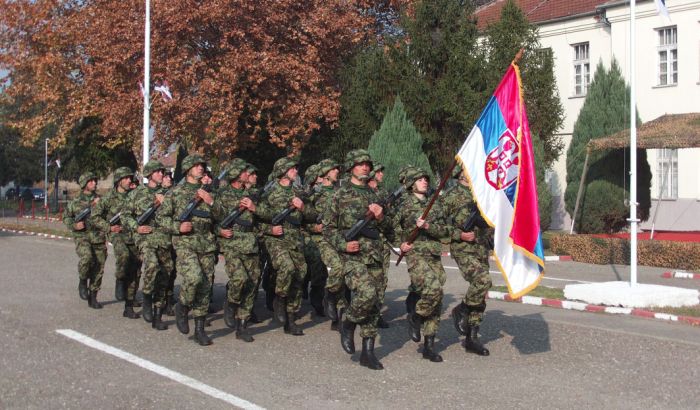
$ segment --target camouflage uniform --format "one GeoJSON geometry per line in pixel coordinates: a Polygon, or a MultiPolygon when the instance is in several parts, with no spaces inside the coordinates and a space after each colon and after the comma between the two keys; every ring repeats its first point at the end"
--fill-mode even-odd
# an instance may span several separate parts
{"type": "Polygon", "coordinates": [[[115,188],[99,201],[93,208],[91,216],[93,223],[101,229],[109,238],[113,246],[115,258],[115,276],[117,280],[115,290],[117,300],[125,300],[125,316],[134,318],[133,309],[133,303],[139,285],[141,264],[133,236],[133,232],[125,223],[123,217],[130,205],[129,191],[119,192],[117,186],[123,178],[133,177],[134,172],[123,166],[114,172],[115,188]],[[122,232],[111,232],[109,220],[118,214],[122,215],[117,224],[122,227],[122,232]],[[121,292],[122,298],[118,297],[121,292]]]}
{"type": "Polygon", "coordinates": [[[94,193],[85,193],[85,187],[90,180],[98,180],[93,173],[85,173],[79,177],[79,184],[82,190],[78,197],[67,204],[63,214],[63,222],[73,234],[76,247],[76,252],[79,258],[78,268],[80,296],[88,300],[91,307],[99,308],[103,307],[96,300],[96,296],[100,289],[102,280],[107,252],[104,233],[91,222],[89,217],[85,219],[85,229],[78,231],[74,230],[75,217],[88,207],[92,207],[94,202],[99,201],[99,197],[94,193]]]}
{"type": "MultiPolygon", "coordinates": [[[[383,243],[383,271],[382,286],[379,300],[380,304],[380,307],[384,305],[385,301],[385,295],[388,284],[388,272],[390,264],[391,251],[390,249],[391,245],[385,238],[384,234],[381,234],[383,243]]],[[[383,201],[389,197],[390,193],[383,187],[381,183],[377,182],[377,187],[375,191],[379,199],[383,201]]],[[[384,166],[379,163],[374,163],[374,167],[372,173],[370,174],[370,178],[374,178],[374,174],[379,171],[384,170],[384,166]]],[[[390,220],[393,219],[394,209],[387,206],[385,209],[385,214],[390,220]]],[[[383,319],[381,315],[380,316],[379,323],[380,327],[387,328],[390,326],[383,319]]]]}

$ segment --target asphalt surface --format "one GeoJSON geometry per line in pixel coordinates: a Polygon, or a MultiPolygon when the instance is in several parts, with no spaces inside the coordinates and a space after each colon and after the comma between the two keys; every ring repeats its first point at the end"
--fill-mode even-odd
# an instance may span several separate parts
{"type": "MultiPolygon", "coordinates": [[[[57,333],[58,329],[69,329],[264,408],[392,408],[665,408],[697,408],[700,398],[700,328],[637,317],[596,314],[489,300],[481,334],[492,355],[487,358],[465,353],[448,313],[459,301],[467,286],[449,258],[444,259],[448,275],[443,306],[443,317],[436,344],[445,361],[436,365],[421,358],[421,346],[408,339],[404,315],[404,302],[408,277],[404,264],[391,269],[385,314],[392,328],[380,331],[376,352],[386,369],[374,372],[358,365],[359,353],[349,356],[340,347],[338,333],[329,331],[329,322],[310,313],[305,302],[301,322],[306,335],[299,337],[285,335],[280,327],[272,324],[259,296],[256,309],[267,321],[252,328],[255,343],[239,342],[224,324],[219,310],[208,330],[215,344],[200,348],[190,337],[178,333],[170,316],[166,319],[171,328],[158,333],[142,320],[122,319],[122,304],[113,301],[114,260],[110,250],[100,299],[106,308],[92,311],[77,295],[76,259],[73,242],[0,233],[0,390],[0,408],[179,408],[232,408],[229,403],[57,333]]],[[[548,263],[545,285],[562,287],[570,281],[626,280],[628,267],[598,267],[570,262],[548,263]]],[[[660,279],[663,269],[641,268],[639,282],[671,284],[698,288],[694,280],[660,279]]],[[[223,302],[225,275],[221,263],[217,266],[216,305],[223,302]]],[[[492,274],[496,284],[500,275],[492,274]]]]}

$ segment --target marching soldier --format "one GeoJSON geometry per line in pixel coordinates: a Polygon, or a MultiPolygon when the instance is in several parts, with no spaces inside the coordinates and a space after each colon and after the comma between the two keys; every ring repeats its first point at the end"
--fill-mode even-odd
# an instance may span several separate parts
{"type": "Polygon", "coordinates": [[[395,219],[402,233],[401,249],[406,255],[406,261],[411,281],[411,287],[419,296],[414,312],[408,317],[410,338],[417,343],[421,340],[421,331],[424,336],[423,358],[428,359],[433,362],[442,362],[442,357],[434,351],[435,334],[438,330],[443,293],[443,286],[446,280],[446,275],[441,260],[441,241],[448,238],[452,230],[445,222],[445,217],[440,205],[433,206],[427,218],[422,220],[422,214],[428,203],[427,193],[429,188],[429,173],[419,168],[415,168],[406,173],[404,185],[409,192],[397,213],[395,219]],[[420,229],[418,235],[411,245],[406,241],[411,231],[416,228],[420,229]]]}
{"type": "Polygon", "coordinates": [[[177,328],[183,334],[189,334],[189,313],[192,309],[195,322],[195,340],[204,347],[213,343],[204,330],[205,322],[208,311],[210,291],[210,279],[213,275],[216,262],[216,245],[211,214],[214,198],[200,183],[206,169],[206,163],[201,156],[194,154],[186,157],[181,164],[185,176],[185,182],[172,189],[164,198],[156,217],[157,223],[173,236],[172,240],[177,256],[177,270],[182,279],[178,303],[175,308],[177,328]],[[186,212],[188,206],[192,208],[189,216],[186,212]]]}
{"type": "Polygon", "coordinates": [[[378,229],[390,229],[390,223],[385,217],[376,194],[367,185],[372,166],[372,160],[368,152],[360,149],[349,152],[346,157],[346,170],[350,175],[348,183],[340,187],[333,196],[323,217],[324,231],[325,238],[342,257],[345,284],[351,290],[351,302],[344,315],[341,311],[342,323],[340,327],[342,348],[349,354],[355,353],[354,334],[356,326],[360,324],[362,341],[362,353],[360,357],[360,364],[371,369],[379,370],[384,368],[374,354],[374,344],[377,333],[377,323],[379,316],[379,301],[383,280],[383,248],[378,229]],[[343,234],[359,220],[363,220],[369,214],[373,220],[361,231],[359,236],[348,241],[343,234]]]}
{"type": "Polygon", "coordinates": [[[305,200],[316,217],[312,220],[305,220],[303,233],[304,237],[304,254],[307,267],[307,272],[303,286],[303,295],[307,295],[310,303],[315,312],[319,316],[324,316],[323,295],[327,273],[326,268],[322,261],[319,249],[312,236],[320,236],[320,231],[317,231],[319,219],[318,209],[314,206],[319,195],[318,184],[321,180],[319,176],[319,164],[313,164],[307,168],[304,177],[304,190],[308,194],[305,200]]]}
{"type": "Polygon", "coordinates": [[[472,213],[476,213],[473,220],[482,222],[470,190],[468,181],[460,167],[457,172],[458,184],[447,190],[441,198],[446,214],[454,215],[452,227],[454,232],[451,237],[450,252],[457,264],[463,277],[470,285],[461,303],[452,310],[452,316],[456,330],[467,337],[462,344],[466,351],[487,357],[490,353],[479,340],[478,333],[483,317],[486,306],[486,295],[492,284],[489,272],[489,257],[490,249],[488,242],[493,233],[491,229],[484,223],[476,223],[469,227],[465,226],[472,213]]]}
{"type": "Polygon", "coordinates": [[[162,184],[165,168],[159,161],[151,160],[143,167],[143,175],[149,180],[146,184],[140,185],[129,194],[129,206],[124,212],[122,217],[125,223],[134,234],[136,244],[141,258],[143,271],[143,302],[142,315],[145,321],[151,323],[152,328],[159,330],[167,330],[167,325],[161,321],[166,301],[166,294],[170,275],[173,267],[171,238],[165,227],[158,223],[155,215],[164,198],[162,184]]]}
{"type": "Polygon", "coordinates": [[[115,298],[119,301],[125,301],[123,316],[132,319],[140,318],[138,314],[133,311],[133,304],[140,280],[140,270],[141,264],[131,229],[127,227],[122,219],[122,215],[130,205],[128,197],[134,176],[134,172],[127,167],[121,167],[114,171],[114,188],[93,207],[91,218],[94,224],[100,228],[104,233],[108,234],[113,247],[115,258],[115,298]]]}
{"type": "Polygon", "coordinates": [[[101,286],[107,252],[104,234],[88,218],[93,206],[99,202],[99,198],[96,194],[97,178],[93,173],[88,172],[81,175],[78,182],[82,191],[78,197],[68,203],[63,215],[63,223],[73,232],[76,248],[76,252],[79,258],[78,268],[79,280],[79,295],[81,299],[88,300],[89,307],[101,310],[102,306],[97,300],[97,295],[101,286]]]}
{"type": "MultiPolygon", "coordinates": [[[[390,248],[391,244],[382,237],[383,241],[383,254],[384,258],[383,269],[384,269],[382,290],[380,296],[380,314],[378,322],[378,328],[389,328],[390,326],[383,317],[381,313],[381,307],[384,305],[386,289],[388,285],[388,273],[390,262],[391,251],[390,248]]],[[[385,169],[384,165],[378,162],[374,162],[374,167],[370,175],[368,186],[376,192],[381,201],[389,197],[389,192],[383,187],[382,183],[385,169]]],[[[390,220],[393,218],[392,209],[386,208],[385,212],[390,220]]]]}
{"type": "MultiPolygon", "coordinates": [[[[176,257],[174,249],[171,244],[170,249],[173,269],[170,272],[166,295],[166,305],[163,311],[165,315],[174,316],[174,308],[176,301],[174,293],[174,286],[177,275],[177,271],[175,268],[175,263],[176,257]]],[[[173,184],[174,184],[172,172],[170,170],[166,169],[163,175],[161,186],[162,193],[165,193],[172,188],[173,184]]]]}

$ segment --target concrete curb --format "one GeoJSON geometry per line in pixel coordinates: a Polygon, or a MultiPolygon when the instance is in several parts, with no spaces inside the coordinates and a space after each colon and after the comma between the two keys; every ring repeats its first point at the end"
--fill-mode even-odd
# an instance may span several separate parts
{"type": "MultiPolygon", "coordinates": [[[[571,261],[573,260],[571,256],[565,255],[555,255],[553,256],[545,256],[545,261],[548,262],[556,262],[571,261]]],[[[441,256],[446,257],[451,256],[450,252],[443,252],[442,251],[441,256]]],[[[393,248],[397,253],[400,252],[400,248],[393,248]]],[[[493,260],[493,258],[491,255],[490,259],[493,260]]]]}
{"type": "Polygon", "coordinates": [[[492,291],[488,291],[488,298],[497,300],[541,306],[545,306],[564,309],[601,313],[631,315],[641,317],[678,322],[695,326],[700,326],[700,318],[687,316],[680,316],[664,313],[653,312],[635,308],[628,308],[586,304],[586,303],[567,300],[550,299],[530,296],[525,296],[515,299],[511,298],[507,293],[492,291]]]}
{"type": "Polygon", "coordinates": [[[700,279],[700,274],[680,271],[674,271],[672,272],[664,272],[661,276],[664,278],[671,278],[692,279],[700,279]]]}
{"type": "MultiPolygon", "coordinates": [[[[27,215],[23,215],[22,218],[25,219],[30,219],[41,220],[45,221],[48,219],[44,216],[46,215],[42,216],[40,215],[33,218],[31,216],[27,215]]],[[[62,220],[61,218],[51,217],[49,217],[48,220],[54,222],[61,222],[62,220]]]]}
{"type": "Polygon", "coordinates": [[[38,236],[46,238],[53,239],[74,240],[70,237],[67,237],[51,234],[34,232],[21,230],[17,230],[4,228],[0,228],[1,232],[7,232],[21,234],[25,235],[38,236]]]}

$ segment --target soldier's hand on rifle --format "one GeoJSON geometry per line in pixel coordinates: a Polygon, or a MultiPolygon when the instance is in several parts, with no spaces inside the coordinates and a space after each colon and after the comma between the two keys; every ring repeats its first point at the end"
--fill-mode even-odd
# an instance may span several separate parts
{"type": "Polygon", "coordinates": [[[472,231],[468,232],[461,232],[460,237],[461,240],[467,242],[473,242],[475,239],[475,233],[472,231]]]}
{"type": "Polygon", "coordinates": [[[74,224],[74,229],[77,231],[81,231],[85,229],[85,222],[83,221],[81,221],[74,224]]]}
{"type": "Polygon", "coordinates": [[[271,232],[273,236],[280,236],[284,234],[283,228],[281,225],[271,226],[271,232]]]}
{"type": "Polygon", "coordinates": [[[374,203],[373,203],[369,205],[369,211],[374,215],[374,219],[378,221],[380,221],[383,219],[384,215],[383,211],[383,207],[378,204],[374,203]]]}
{"type": "Polygon", "coordinates": [[[404,242],[400,244],[400,249],[403,254],[410,252],[413,248],[413,244],[409,244],[408,242],[404,242]]]}
{"type": "Polygon", "coordinates": [[[181,233],[186,234],[192,231],[192,223],[190,222],[183,222],[180,224],[179,231],[181,233]]]}
{"type": "Polygon", "coordinates": [[[123,230],[122,229],[121,225],[112,225],[114,226],[110,226],[110,231],[114,233],[119,233],[123,230]]]}
{"type": "Polygon", "coordinates": [[[95,206],[100,200],[100,197],[96,197],[92,200],[91,205],[91,206],[95,206]]]}
{"type": "Polygon", "coordinates": [[[300,211],[302,211],[304,207],[304,203],[303,202],[300,198],[296,197],[294,197],[291,202],[292,206],[293,206],[300,211]]]}
{"type": "Polygon", "coordinates": [[[349,253],[356,253],[360,251],[360,245],[359,241],[349,241],[351,242],[347,242],[346,248],[346,252],[349,253]]]}
{"type": "Polygon", "coordinates": [[[162,194],[156,194],[155,197],[155,205],[159,206],[161,205],[163,201],[165,196],[162,194]]]}
{"type": "Polygon", "coordinates": [[[242,208],[246,208],[251,212],[255,212],[256,208],[255,204],[250,198],[246,197],[240,200],[239,206],[242,208]]]}
{"type": "Polygon", "coordinates": [[[313,231],[317,233],[321,233],[323,229],[323,224],[319,224],[321,223],[314,225],[313,231]]]}
{"type": "Polygon", "coordinates": [[[229,229],[221,229],[219,230],[220,236],[221,236],[227,239],[230,239],[233,235],[233,230],[229,229]]]}
{"type": "Polygon", "coordinates": [[[429,224],[425,219],[419,218],[416,220],[416,224],[417,228],[421,229],[425,229],[425,230],[429,229],[430,225],[429,224]]]}
{"type": "Polygon", "coordinates": [[[204,202],[208,205],[211,206],[214,202],[213,198],[210,193],[205,190],[201,188],[197,190],[197,196],[204,202]]]}
{"type": "Polygon", "coordinates": [[[152,227],[147,225],[141,225],[137,227],[137,233],[142,234],[150,234],[152,231],[152,227]]]}

